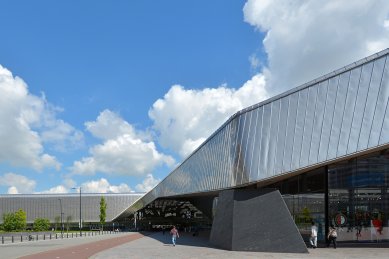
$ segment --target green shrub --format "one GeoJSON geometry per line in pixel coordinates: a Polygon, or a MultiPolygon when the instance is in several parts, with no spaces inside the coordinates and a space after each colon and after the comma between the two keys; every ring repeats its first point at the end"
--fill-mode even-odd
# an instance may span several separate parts
{"type": "Polygon", "coordinates": [[[3,229],[6,231],[20,231],[25,229],[27,224],[27,219],[26,212],[21,209],[19,209],[19,210],[13,213],[4,213],[3,216],[3,229]]]}
{"type": "Polygon", "coordinates": [[[49,230],[50,226],[50,222],[49,219],[43,218],[36,218],[34,221],[33,227],[34,231],[45,231],[49,230]]]}

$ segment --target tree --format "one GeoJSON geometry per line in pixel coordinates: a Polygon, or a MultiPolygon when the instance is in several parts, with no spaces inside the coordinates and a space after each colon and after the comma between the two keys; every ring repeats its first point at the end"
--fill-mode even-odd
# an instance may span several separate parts
{"type": "Polygon", "coordinates": [[[104,197],[101,197],[100,204],[100,223],[102,227],[103,230],[103,226],[106,220],[106,214],[107,204],[104,197]]]}
{"type": "Polygon", "coordinates": [[[305,207],[304,207],[302,211],[302,218],[304,223],[308,223],[312,222],[312,219],[311,214],[309,208],[305,207]]]}
{"type": "Polygon", "coordinates": [[[19,209],[19,210],[13,213],[7,213],[3,214],[3,227],[5,231],[20,231],[25,229],[27,225],[27,216],[25,211],[21,209],[19,209]]]}
{"type": "Polygon", "coordinates": [[[50,224],[50,223],[49,219],[43,218],[37,218],[34,220],[34,224],[33,227],[34,231],[45,231],[49,230],[50,224]]]}
{"type": "Polygon", "coordinates": [[[16,230],[15,217],[14,213],[4,213],[3,216],[3,227],[4,231],[14,231],[16,230]]]}
{"type": "Polygon", "coordinates": [[[17,230],[24,230],[27,226],[27,215],[25,211],[21,209],[19,209],[16,213],[15,211],[16,223],[17,230]]]}
{"type": "Polygon", "coordinates": [[[60,216],[56,216],[54,219],[55,225],[55,232],[57,230],[57,226],[60,225],[61,217],[60,216]]]}
{"type": "Polygon", "coordinates": [[[66,223],[67,231],[69,231],[69,225],[72,220],[72,216],[70,215],[69,214],[66,218],[66,223]]]}

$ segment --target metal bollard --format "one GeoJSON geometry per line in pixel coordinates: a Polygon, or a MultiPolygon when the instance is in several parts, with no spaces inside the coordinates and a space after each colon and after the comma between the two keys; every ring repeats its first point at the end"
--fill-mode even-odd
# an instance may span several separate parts
{"type": "Polygon", "coordinates": [[[36,241],[38,241],[38,234],[36,234],[36,241]]]}
{"type": "Polygon", "coordinates": [[[12,236],[12,243],[14,243],[14,236],[12,236]]]}
{"type": "Polygon", "coordinates": [[[50,232],[50,241],[52,238],[52,234],[50,232]]]}
{"type": "Polygon", "coordinates": [[[57,234],[56,232],[55,237],[57,240],[57,234]]]}
{"type": "Polygon", "coordinates": [[[73,232],[72,234],[72,239],[73,237],[73,232]]]}
{"type": "Polygon", "coordinates": [[[2,244],[4,244],[4,236],[2,236],[2,244]]]}
{"type": "Polygon", "coordinates": [[[21,234],[21,242],[23,242],[23,236],[21,234]]]}
{"type": "Polygon", "coordinates": [[[45,240],[45,233],[43,236],[43,240],[45,240]]]}

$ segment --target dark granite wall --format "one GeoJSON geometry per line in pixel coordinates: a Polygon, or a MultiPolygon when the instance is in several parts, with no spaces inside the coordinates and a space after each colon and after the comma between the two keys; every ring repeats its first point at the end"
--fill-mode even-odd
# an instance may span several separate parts
{"type": "Polygon", "coordinates": [[[233,223],[233,208],[234,208],[233,204],[234,192],[232,191],[224,191],[219,194],[218,205],[213,221],[211,233],[210,238],[211,243],[216,246],[227,250],[231,250],[232,245],[233,223]]]}
{"type": "Polygon", "coordinates": [[[238,251],[284,252],[293,253],[304,253],[308,252],[305,244],[279,191],[263,192],[256,190],[227,190],[220,193],[219,198],[218,205],[212,227],[210,240],[211,244],[224,249],[238,251]]]}

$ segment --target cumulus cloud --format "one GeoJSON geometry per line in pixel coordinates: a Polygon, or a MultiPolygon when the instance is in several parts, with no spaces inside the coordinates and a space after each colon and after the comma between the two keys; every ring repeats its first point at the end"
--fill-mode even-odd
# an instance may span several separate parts
{"type": "Polygon", "coordinates": [[[154,188],[161,180],[159,179],[155,179],[152,174],[148,174],[146,178],[144,179],[142,183],[136,185],[135,189],[139,192],[147,192],[154,188]]]}
{"type": "Polygon", "coordinates": [[[136,132],[133,126],[124,120],[117,114],[109,110],[102,111],[95,122],[88,122],[85,124],[88,131],[94,136],[103,140],[103,143],[94,146],[89,150],[90,156],[82,158],[80,161],[75,161],[71,169],[73,173],[80,174],[87,174],[92,175],[97,172],[121,175],[144,175],[151,172],[157,167],[163,165],[172,166],[175,160],[170,156],[158,152],[154,142],[147,139],[146,134],[136,132]]]}
{"type": "Polygon", "coordinates": [[[252,70],[255,71],[260,67],[260,61],[258,57],[254,54],[253,54],[249,56],[249,60],[250,64],[252,70]]]}
{"type": "Polygon", "coordinates": [[[35,192],[38,193],[49,194],[64,193],[68,193],[69,191],[70,190],[63,185],[59,185],[54,187],[53,187],[47,190],[40,192],[35,192]]]}
{"type": "Polygon", "coordinates": [[[161,145],[174,151],[185,157],[197,147],[229,117],[239,110],[256,103],[260,102],[268,97],[265,87],[265,77],[261,74],[257,74],[238,89],[229,88],[225,85],[215,88],[207,88],[200,90],[185,89],[183,86],[177,85],[172,86],[162,99],[157,100],[149,111],[149,116],[153,121],[153,127],[158,132],[159,142],[161,145]]]}
{"type": "Polygon", "coordinates": [[[22,175],[13,173],[7,173],[5,174],[0,176],[0,185],[3,186],[9,187],[8,190],[8,194],[30,193],[32,193],[36,185],[36,182],[22,175]]]}
{"type": "Polygon", "coordinates": [[[64,121],[55,118],[51,112],[51,116],[45,121],[45,126],[41,133],[41,138],[44,143],[52,144],[54,149],[58,151],[65,152],[69,150],[74,150],[80,148],[84,146],[84,137],[83,133],[64,121]]]}
{"type": "Polygon", "coordinates": [[[126,184],[123,183],[119,185],[112,185],[104,178],[99,179],[101,180],[93,181],[93,180],[82,184],[82,192],[89,193],[119,193],[132,192],[131,188],[126,184]]]}
{"type": "Polygon", "coordinates": [[[270,84],[268,88],[274,94],[288,89],[344,66],[356,60],[381,50],[389,46],[389,31],[388,27],[389,2],[384,0],[339,1],[335,0],[325,1],[303,0],[288,1],[280,0],[248,0],[243,9],[245,21],[266,33],[263,44],[268,57],[268,68],[264,70],[270,84]]]}
{"type": "Polygon", "coordinates": [[[0,65],[0,119],[1,123],[0,128],[0,162],[8,163],[14,166],[23,166],[32,168],[36,170],[41,170],[46,167],[53,167],[59,170],[61,165],[54,156],[44,153],[44,143],[48,143],[59,147],[65,147],[65,143],[73,140],[75,144],[82,142],[82,134],[71,126],[61,120],[56,119],[56,114],[59,110],[47,102],[44,96],[39,97],[29,93],[27,85],[20,77],[14,77],[10,71],[0,65]]]}
{"type": "Polygon", "coordinates": [[[14,186],[12,186],[8,188],[7,194],[19,194],[19,193],[18,189],[14,186]]]}

